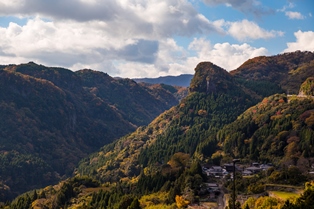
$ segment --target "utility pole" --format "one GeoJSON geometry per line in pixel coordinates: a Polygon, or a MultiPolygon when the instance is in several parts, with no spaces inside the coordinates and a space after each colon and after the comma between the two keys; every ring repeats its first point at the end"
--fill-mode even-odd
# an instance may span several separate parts
{"type": "Polygon", "coordinates": [[[241,161],[238,159],[233,159],[233,209],[236,209],[235,205],[236,201],[236,197],[235,190],[236,186],[235,182],[236,174],[235,169],[235,165],[238,161],[239,162],[241,161]]]}

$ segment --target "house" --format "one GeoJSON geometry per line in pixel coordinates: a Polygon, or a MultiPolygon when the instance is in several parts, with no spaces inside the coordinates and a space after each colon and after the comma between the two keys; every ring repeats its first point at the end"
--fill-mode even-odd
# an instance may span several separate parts
{"type": "MultiPolygon", "coordinates": [[[[227,172],[232,173],[233,172],[233,168],[234,168],[233,164],[224,164],[224,167],[227,172]]],[[[235,164],[235,169],[236,171],[240,171],[241,169],[236,165],[235,164]]]]}
{"type": "Polygon", "coordinates": [[[207,175],[208,176],[212,175],[213,176],[222,176],[224,172],[224,169],[220,166],[212,166],[211,168],[205,171],[207,175]]]}
{"type": "Polygon", "coordinates": [[[254,174],[258,173],[262,171],[262,168],[253,166],[249,167],[248,167],[244,170],[252,172],[254,174]]]}
{"type": "Polygon", "coordinates": [[[242,173],[243,176],[249,176],[253,174],[253,172],[249,170],[244,170],[242,173]]]}

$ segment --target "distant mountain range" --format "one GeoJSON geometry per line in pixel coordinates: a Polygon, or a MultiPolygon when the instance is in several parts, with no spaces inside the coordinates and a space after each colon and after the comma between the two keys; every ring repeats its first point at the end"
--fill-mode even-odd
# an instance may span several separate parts
{"type": "Polygon", "coordinates": [[[187,74],[181,74],[183,75],[175,76],[164,76],[156,78],[138,78],[132,79],[135,81],[139,83],[144,82],[144,83],[157,84],[165,84],[175,86],[189,87],[190,85],[191,80],[193,77],[193,75],[187,74]]]}

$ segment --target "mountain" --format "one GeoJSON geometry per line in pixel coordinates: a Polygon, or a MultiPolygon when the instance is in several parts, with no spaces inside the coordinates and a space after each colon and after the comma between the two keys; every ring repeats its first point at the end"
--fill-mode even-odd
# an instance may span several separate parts
{"type": "MultiPolygon", "coordinates": [[[[79,176],[88,175],[102,182],[119,182],[127,185],[142,188],[144,179],[155,183],[146,183],[143,191],[149,192],[164,191],[160,188],[166,189],[170,203],[174,201],[173,193],[184,196],[188,195],[188,191],[196,192],[187,181],[195,181],[195,176],[190,176],[186,173],[191,165],[186,165],[186,155],[194,159],[215,164],[227,162],[238,156],[245,162],[257,161],[262,162],[270,162],[277,166],[284,166],[292,162],[296,165],[306,162],[310,162],[308,158],[312,155],[313,137],[312,114],[314,102],[311,97],[288,97],[284,94],[273,94],[277,89],[280,93],[284,90],[280,85],[290,80],[289,71],[275,72],[276,76],[254,77],[250,81],[251,71],[243,72],[239,69],[231,73],[209,62],[204,62],[197,65],[194,76],[189,87],[189,95],[182,100],[179,105],[173,107],[159,116],[147,126],[141,127],[111,144],[105,146],[95,153],[81,161],[75,173],[79,176]],[[265,84],[266,90],[258,89],[265,84]],[[278,81],[272,80],[279,76],[278,81]],[[182,165],[185,169],[177,166],[182,165]],[[168,185],[173,185],[169,189],[168,185]],[[178,189],[177,184],[181,185],[178,189]]],[[[295,62],[297,69],[301,66],[308,66],[313,61],[306,58],[313,53],[303,52],[303,57],[297,52],[265,58],[267,63],[277,59],[284,60],[285,55],[290,63],[295,62]],[[294,62],[291,56],[297,60],[294,62]]],[[[285,88],[298,92],[304,80],[295,81],[285,88]],[[299,89],[294,86],[298,83],[299,89]]],[[[304,67],[305,72],[295,75],[300,78],[304,74],[313,76],[308,67],[304,67]]],[[[252,65],[252,71],[261,64],[255,60],[257,65],[252,65]]],[[[273,62],[276,67],[277,62],[273,62]]]]}
{"type": "Polygon", "coordinates": [[[176,153],[181,152],[202,157],[209,157],[216,150],[216,141],[215,136],[217,131],[224,125],[232,122],[244,111],[249,107],[258,101],[249,94],[242,90],[231,75],[223,69],[209,62],[204,62],[199,64],[195,69],[195,74],[191,82],[190,89],[190,94],[180,102],[180,104],[163,113],[147,126],[137,129],[136,132],[126,136],[115,142],[102,148],[99,152],[92,155],[81,162],[77,172],[83,175],[93,175],[98,179],[105,181],[116,181],[122,178],[129,178],[139,175],[143,167],[150,167],[157,163],[161,164],[165,163],[176,153]]]}
{"type": "Polygon", "coordinates": [[[298,94],[301,82],[302,83],[309,77],[313,76],[314,60],[314,53],[306,51],[305,52],[297,51],[296,52],[286,53],[268,57],[264,56],[258,57],[253,58],[245,62],[238,68],[230,73],[232,75],[240,81],[247,87],[257,91],[265,97],[276,93],[281,89],[282,93],[293,94],[298,94]],[[267,93],[272,92],[272,93],[267,95],[267,93]]]}
{"type": "Polygon", "coordinates": [[[67,176],[71,175],[77,162],[90,153],[128,133],[132,132],[139,126],[147,124],[165,110],[178,103],[174,95],[176,89],[169,90],[165,87],[154,87],[148,88],[129,79],[116,80],[104,73],[88,70],[73,72],[68,69],[47,67],[30,62],[28,64],[1,66],[0,73],[0,113],[1,117],[0,126],[0,156],[1,160],[0,167],[0,200],[8,199],[24,191],[54,183],[67,176]]]}
{"type": "Polygon", "coordinates": [[[138,84],[154,91],[150,92],[157,98],[163,100],[163,98],[167,99],[167,95],[165,94],[162,95],[161,93],[166,91],[172,93],[173,96],[179,101],[180,101],[188,95],[188,89],[187,87],[173,86],[161,83],[162,84],[154,84],[144,83],[140,83],[138,84]]]}
{"type": "MultiPolygon", "coordinates": [[[[305,81],[309,77],[313,77],[313,72],[310,72],[313,52],[297,52],[269,57],[255,58],[253,64],[245,63],[238,69],[230,73],[210,62],[202,62],[196,66],[194,76],[190,83],[189,94],[181,100],[179,104],[162,113],[146,126],[139,127],[134,131],[109,144],[104,146],[98,151],[81,160],[75,172],[75,177],[61,182],[57,185],[42,189],[47,196],[39,199],[36,203],[45,205],[49,208],[58,208],[68,206],[87,208],[137,208],[140,197],[142,205],[162,208],[169,207],[174,207],[174,201],[183,205],[187,202],[197,202],[198,196],[204,178],[199,162],[217,164],[229,162],[235,157],[241,157],[243,161],[249,163],[253,161],[271,162],[277,167],[286,168],[290,165],[298,165],[301,171],[313,162],[311,158],[313,154],[313,97],[287,96],[281,93],[287,90],[298,93],[303,85],[306,92],[311,89],[311,79],[305,81]],[[293,76],[284,62],[285,58],[289,64],[295,63],[294,69],[299,69],[294,75],[299,78],[289,84],[292,80],[293,76]],[[307,74],[310,75],[303,80],[299,79],[307,74]],[[270,73],[269,68],[278,70],[270,73]],[[258,74],[259,70],[266,75],[258,74]],[[146,200],[142,199],[145,195],[146,200]]],[[[15,200],[11,205],[18,205],[20,201],[25,201],[27,206],[35,203],[30,200],[31,195],[27,195],[15,200]]],[[[94,92],[86,83],[85,92],[94,92]]],[[[272,177],[276,177],[277,171],[272,173],[272,177]]],[[[287,179],[280,177],[283,182],[287,179]]]]}
{"type": "MultiPolygon", "coordinates": [[[[217,133],[217,138],[223,149],[223,153],[228,153],[236,158],[252,160],[259,162],[269,162],[277,166],[282,166],[288,163],[290,165],[300,165],[306,161],[305,158],[313,157],[314,151],[312,148],[314,144],[314,99],[311,97],[286,96],[285,94],[276,94],[269,97],[264,98],[261,102],[247,110],[237,118],[238,119],[226,126],[217,133]]],[[[306,165],[302,165],[303,172],[309,170],[310,160],[306,165]]]]}
{"type": "Polygon", "coordinates": [[[176,86],[189,87],[191,80],[193,77],[193,75],[187,74],[181,74],[183,75],[175,76],[164,76],[156,78],[138,78],[132,79],[135,81],[139,83],[144,82],[142,83],[159,84],[165,84],[173,86],[176,86]]]}

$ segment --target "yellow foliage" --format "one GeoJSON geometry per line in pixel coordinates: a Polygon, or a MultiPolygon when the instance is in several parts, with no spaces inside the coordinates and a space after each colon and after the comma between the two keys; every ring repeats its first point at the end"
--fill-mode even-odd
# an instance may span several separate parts
{"type": "Polygon", "coordinates": [[[259,197],[255,202],[255,207],[253,208],[262,209],[277,209],[281,208],[281,207],[283,204],[284,203],[280,200],[273,197],[269,197],[265,196],[263,197],[259,197]]]}
{"type": "Polygon", "coordinates": [[[154,193],[147,195],[142,196],[139,201],[141,206],[146,209],[149,208],[151,209],[156,208],[166,208],[166,202],[168,197],[168,193],[166,192],[157,192],[159,193],[154,193]]]}
{"type": "Polygon", "coordinates": [[[45,203],[45,199],[38,199],[34,201],[33,201],[31,205],[31,208],[34,209],[41,209],[42,207],[45,203]]]}
{"type": "Polygon", "coordinates": [[[179,208],[183,208],[187,206],[190,202],[184,199],[182,196],[176,195],[175,199],[176,201],[177,207],[179,208]]]}

